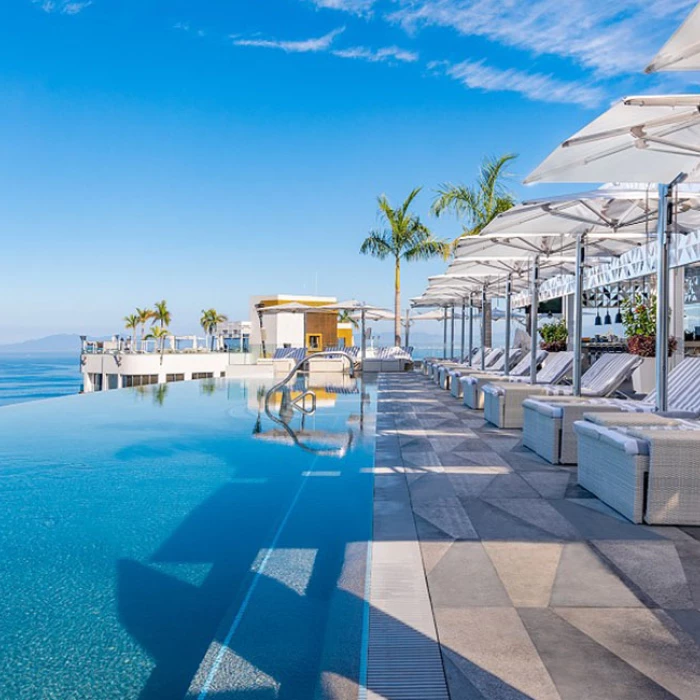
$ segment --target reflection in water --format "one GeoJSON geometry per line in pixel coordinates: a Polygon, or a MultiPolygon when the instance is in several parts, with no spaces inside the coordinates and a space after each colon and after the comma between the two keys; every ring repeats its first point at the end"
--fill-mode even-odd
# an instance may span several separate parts
{"type": "Polygon", "coordinates": [[[269,393],[262,386],[258,390],[258,416],[252,433],[257,439],[295,446],[305,451],[325,456],[340,458],[344,457],[351,447],[355,436],[352,426],[356,426],[359,433],[364,432],[364,417],[365,405],[369,400],[369,395],[363,389],[362,381],[344,374],[316,375],[299,372],[294,379],[293,387],[276,385],[269,393]],[[347,420],[347,429],[341,432],[311,430],[306,428],[307,418],[315,414],[320,393],[326,401],[335,402],[335,393],[348,394],[360,394],[360,415],[351,414],[347,420]],[[260,404],[261,400],[267,417],[282,429],[272,429],[262,433],[260,404]],[[300,428],[296,429],[291,425],[296,411],[300,413],[300,428]],[[307,407],[307,398],[312,399],[311,407],[307,407]],[[278,409],[276,415],[270,404],[278,409]],[[330,379],[335,385],[329,383],[330,379]]]}

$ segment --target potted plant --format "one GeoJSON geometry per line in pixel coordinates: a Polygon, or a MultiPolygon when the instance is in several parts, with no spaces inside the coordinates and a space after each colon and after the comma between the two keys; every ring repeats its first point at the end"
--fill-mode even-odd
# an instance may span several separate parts
{"type": "Polygon", "coordinates": [[[548,352],[558,352],[567,350],[568,331],[566,323],[564,319],[544,324],[540,329],[540,335],[542,339],[540,347],[548,352]]]}
{"type": "MultiPolygon", "coordinates": [[[[647,394],[655,388],[656,327],[656,314],[657,310],[656,297],[652,294],[647,301],[641,294],[636,294],[622,302],[622,318],[629,352],[644,358],[642,363],[634,372],[632,377],[634,392],[647,394]]],[[[677,346],[677,340],[669,337],[669,356],[674,352],[677,346]]]]}

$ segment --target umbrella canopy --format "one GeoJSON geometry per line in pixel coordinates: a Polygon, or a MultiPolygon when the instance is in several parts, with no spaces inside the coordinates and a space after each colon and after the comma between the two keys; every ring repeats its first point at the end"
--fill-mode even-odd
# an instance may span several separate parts
{"type": "MultiPolygon", "coordinates": [[[[658,193],[657,246],[656,407],[666,411],[668,402],[669,254],[669,233],[674,232],[670,224],[677,212],[675,201],[678,182],[700,182],[700,95],[668,95],[664,96],[631,97],[624,99],[563,143],[528,177],[526,181],[572,182],[637,181],[642,178],[649,183],[660,183],[658,193]]],[[[576,300],[582,296],[580,265],[576,285],[576,300]]],[[[577,343],[580,343],[580,306],[577,312],[577,343]]]]}
{"type": "Polygon", "coordinates": [[[272,306],[259,308],[259,312],[265,314],[296,313],[303,313],[316,310],[319,308],[296,302],[290,302],[272,306]]]}
{"type": "Polygon", "coordinates": [[[645,182],[670,183],[681,173],[686,173],[686,182],[700,182],[700,95],[626,97],[563,143],[525,179],[526,183],[547,182],[634,182],[643,177],[645,182]]]}
{"type": "Polygon", "coordinates": [[[687,71],[700,70],[700,3],[664,46],[645,70],[646,74],[662,71],[687,71]]]}

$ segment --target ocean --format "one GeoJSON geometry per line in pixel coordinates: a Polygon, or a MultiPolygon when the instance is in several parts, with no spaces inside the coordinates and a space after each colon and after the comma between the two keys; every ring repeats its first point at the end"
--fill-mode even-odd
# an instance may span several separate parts
{"type": "Polygon", "coordinates": [[[79,393],[82,386],[82,379],[80,371],[78,354],[24,353],[22,354],[0,354],[0,406],[79,393]]]}

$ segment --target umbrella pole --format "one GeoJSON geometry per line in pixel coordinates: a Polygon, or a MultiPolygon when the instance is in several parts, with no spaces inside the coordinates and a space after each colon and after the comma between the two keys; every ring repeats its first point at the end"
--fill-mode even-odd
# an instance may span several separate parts
{"type": "Polygon", "coordinates": [[[486,317],[485,319],[486,311],[486,287],[485,284],[482,288],[482,301],[481,310],[482,314],[481,329],[481,346],[482,350],[481,359],[481,368],[484,372],[486,368],[485,361],[486,359],[484,350],[486,341],[486,317]]]}
{"type": "Polygon", "coordinates": [[[406,314],[406,319],[405,324],[406,322],[405,333],[405,345],[408,349],[409,345],[410,331],[410,309],[407,309],[406,314]]]}
{"type": "Polygon", "coordinates": [[[472,360],[474,345],[473,347],[474,324],[473,303],[470,297],[469,312],[469,354],[468,361],[470,368],[472,365],[472,360]]]}
{"type": "Polygon", "coordinates": [[[451,330],[450,353],[450,358],[454,360],[455,354],[454,355],[455,346],[455,306],[453,305],[451,309],[451,330]]]}
{"type": "Polygon", "coordinates": [[[366,357],[366,314],[364,309],[362,309],[361,314],[361,355],[362,365],[363,371],[366,357]]]}
{"type": "Polygon", "coordinates": [[[537,347],[538,325],[538,315],[537,313],[539,304],[538,291],[539,260],[536,255],[533,259],[532,274],[531,297],[531,316],[530,320],[531,330],[531,345],[530,384],[536,384],[537,370],[537,347]]]}
{"type": "Polygon", "coordinates": [[[446,305],[443,310],[444,311],[443,316],[443,359],[447,359],[447,326],[448,308],[446,305]]]}
{"type": "Polygon", "coordinates": [[[461,333],[460,356],[460,360],[464,362],[465,354],[465,348],[466,316],[466,306],[463,300],[461,308],[461,333]]]}
{"type": "Polygon", "coordinates": [[[511,320],[511,306],[512,284],[512,278],[509,274],[506,286],[506,298],[505,321],[505,348],[504,353],[505,357],[504,372],[504,376],[509,376],[510,370],[511,320]]]}
{"type": "Polygon", "coordinates": [[[656,352],[656,410],[661,411],[668,411],[667,379],[668,375],[668,349],[669,327],[668,320],[669,298],[669,237],[667,229],[668,219],[668,200],[670,189],[668,185],[659,185],[658,192],[657,257],[657,287],[656,352]]]}
{"type": "Polygon", "coordinates": [[[574,330],[573,349],[574,353],[573,370],[573,392],[574,396],[581,396],[582,358],[582,334],[583,330],[582,326],[583,314],[583,265],[585,252],[584,245],[584,234],[577,235],[576,246],[576,260],[575,281],[574,304],[574,330]]]}

